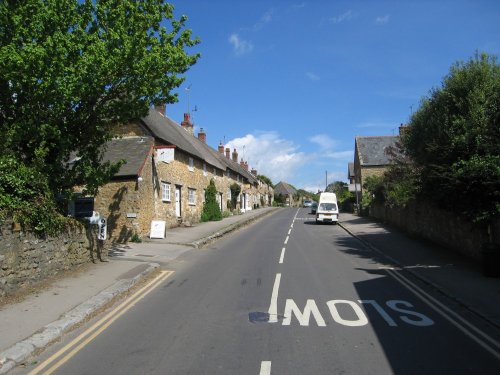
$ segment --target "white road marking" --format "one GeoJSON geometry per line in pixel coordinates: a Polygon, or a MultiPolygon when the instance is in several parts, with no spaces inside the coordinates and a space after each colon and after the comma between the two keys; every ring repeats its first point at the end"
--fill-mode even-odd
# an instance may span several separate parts
{"type": "Polygon", "coordinates": [[[259,375],[270,375],[271,373],[271,361],[262,361],[259,375]]]}
{"type": "Polygon", "coordinates": [[[269,314],[269,323],[274,323],[278,322],[277,304],[279,287],[280,285],[281,275],[279,272],[276,276],[273,288],[270,305],[268,312],[269,314]]]}
{"type": "Polygon", "coordinates": [[[289,236],[287,236],[285,240],[284,244],[287,244],[289,239],[289,236]]]}
{"type": "Polygon", "coordinates": [[[289,236],[291,233],[291,229],[289,229],[288,234],[289,236]]]}
{"type": "Polygon", "coordinates": [[[498,359],[500,359],[500,343],[480,330],[476,327],[467,321],[443,304],[424,291],[405,277],[392,270],[387,269],[386,272],[401,284],[411,291],[418,297],[465,334],[498,359]]]}
{"type": "Polygon", "coordinates": [[[283,247],[281,252],[280,261],[279,259],[279,264],[282,264],[284,260],[284,257],[286,249],[287,248],[283,247]]]}

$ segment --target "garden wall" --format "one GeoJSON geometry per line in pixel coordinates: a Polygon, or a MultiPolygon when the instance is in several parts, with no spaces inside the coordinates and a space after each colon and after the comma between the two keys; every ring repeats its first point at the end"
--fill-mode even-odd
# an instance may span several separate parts
{"type": "Polygon", "coordinates": [[[39,238],[32,233],[21,229],[18,224],[6,223],[0,227],[0,299],[24,288],[35,285],[62,272],[71,270],[85,264],[106,256],[105,250],[100,249],[102,242],[96,240],[96,229],[90,226],[87,228],[77,223],[63,234],[57,237],[39,238]]]}
{"type": "MultiPolygon", "coordinates": [[[[397,227],[412,235],[420,237],[454,250],[479,261],[481,260],[481,244],[488,242],[488,235],[486,227],[477,227],[470,222],[454,214],[435,207],[428,203],[423,203],[411,202],[407,207],[403,208],[397,207],[391,208],[379,203],[374,203],[370,208],[370,216],[374,217],[397,227]]],[[[492,230],[495,242],[500,242],[500,227],[498,220],[492,230]]]]}

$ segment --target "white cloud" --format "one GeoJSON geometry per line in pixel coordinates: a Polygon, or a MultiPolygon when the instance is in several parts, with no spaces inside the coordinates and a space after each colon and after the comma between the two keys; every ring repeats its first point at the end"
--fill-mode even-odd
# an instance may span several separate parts
{"type": "Polygon", "coordinates": [[[268,176],[275,183],[288,180],[295,175],[296,171],[307,162],[311,158],[307,154],[298,151],[298,146],[291,141],[281,138],[279,134],[275,132],[262,132],[264,133],[248,134],[243,137],[234,139],[228,142],[226,146],[237,150],[239,159],[243,159],[249,163],[250,168],[254,168],[261,174],[268,176]]]}
{"type": "MultiPolygon", "coordinates": [[[[264,13],[261,17],[250,29],[252,31],[256,32],[261,30],[261,29],[272,21],[274,13],[274,9],[270,9],[264,13]]],[[[248,28],[243,28],[243,30],[248,30],[248,28]]]]}
{"type": "Polygon", "coordinates": [[[386,15],[384,16],[378,16],[375,21],[375,23],[380,25],[389,23],[390,15],[386,15]]]}
{"type": "Polygon", "coordinates": [[[311,80],[313,81],[317,81],[321,78],[319,76],[312,72],[306,72],[306,76],[311,80]]]}
{"type": "Polygon", "coordinates": [[[320,146],[321,150],[328,150],[332,149],[336,146],[337,142],[326,134],[318,134],[309,138],[310,142],[318,144],[320,146]]]}
{"type": "Polygon", "coordinates": [[[239,35],[235,33],[234,33],[232,34],[231,34],[228,41],[233,46],[233,50],[236,55],[239,56],[249,53],[253,50],[253,45],[249,42],[242,39],[241,39],[239,35]]]}
{"type": "Polygon", "coordinates": [[[348,10],[348,11],[340,15],[330,18],[330,21],[335,24],[337,24],[342,23],[342,22],[351,20],[353,16],[353,14],[351,10],[348,10]]]}

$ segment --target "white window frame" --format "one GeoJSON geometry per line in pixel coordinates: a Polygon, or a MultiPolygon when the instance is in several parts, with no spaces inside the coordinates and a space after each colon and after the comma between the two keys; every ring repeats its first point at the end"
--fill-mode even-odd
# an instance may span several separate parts
{"type": "Polygon", "coordinates": [[[203,163],[203,176],[207,176],[207,168],[206,163],[203,163]]]}
{"type": "Polygon", "coordinates": [[[162,200],[162,201],[167,202],[171,202],[171,184],[167,182],[163,181],[161,182],[162,200]]]}
{"type": "Polygon", "coordinates": [[[188,170],[192,172],[194,172],[194,159],[191,157],[189,157],[189,161],[188,170]]]}
{"type": "Polygon", "coordinates": [[[188,188],[188,204],[193,206],[196,205],[196,189],[188,188]]]}

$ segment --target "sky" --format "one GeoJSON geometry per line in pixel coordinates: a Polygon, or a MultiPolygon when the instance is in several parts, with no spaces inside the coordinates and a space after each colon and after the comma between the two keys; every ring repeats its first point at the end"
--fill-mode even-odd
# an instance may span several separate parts
{"type": "Polygon", "coordinates": [[[355,136],[397,135],[400,124],[409,122],[411,115],[433,88],[440,87],[451,66],[457,62],[470,60],[477,51],[500,56],[500,0],[408,1],[360,1],[210,0],[173,0],[175,18],[185,15],[189,18],[186,25],[201,41],[198,46],[186,49],[190,53],[200,53],[202,58],[184,74],[186,80],[177,90],[179,102],[167,105],[167,116],[180,124],[184,113],[189,112],[197,133],[202,127],[207,135],[207,143],[216,149],[220,142],[238,153],[250,166],[276,183],[285,181],[300,189],[316,192],[334,181],[348,181],[348,163],[354,160],[355,136]]]}

